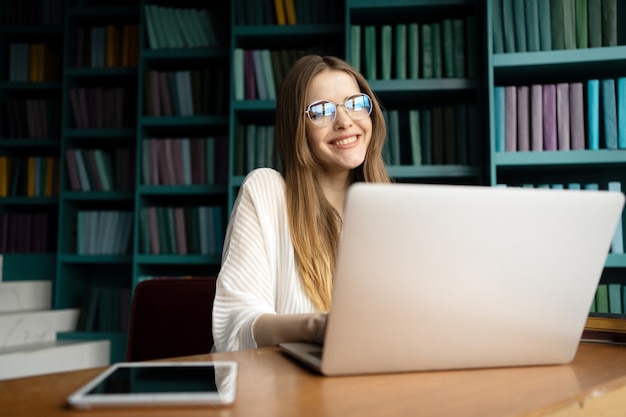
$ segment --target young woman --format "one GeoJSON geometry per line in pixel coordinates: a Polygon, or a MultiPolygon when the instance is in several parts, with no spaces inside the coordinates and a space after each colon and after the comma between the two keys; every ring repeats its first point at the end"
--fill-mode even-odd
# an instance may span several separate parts
{"type": "Polygon", "coordinates": [[[282,173],[268,168],[257,169],[248,174],[240,189],[227,230],[213,313],[213,332],[216,351],[224,351],[247,349],[287,342],[323,341],[326,313],[330,309],[334,269],[346,190],[355,181],[390,182],[381,156],[386,133],[382,110],[364,77],[343,60],[335,57],[308,55],[298,60],[284,79],[277,99],[276,120],[276,146],[281,159],[282,173]]]}

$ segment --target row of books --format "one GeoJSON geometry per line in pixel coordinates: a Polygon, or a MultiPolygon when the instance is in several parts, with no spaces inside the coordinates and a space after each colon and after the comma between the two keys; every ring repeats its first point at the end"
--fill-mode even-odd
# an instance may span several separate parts
{"type": "Polygon", "coordinates": [[[162,206],[150,206],[142,208],[140,226],[142,253],[155,255],[164,254],[172,254],[185,255],[189,254],[210,255],[221,255],[224,236],[224,214],[221,206],[172,207],[162,206]]]}
{"type": "Polygon", "coordinates": [[[88,288],[83,296],[76,327],[76,331],[94,332],[92,331],[109,332],[127,332],[130,314],[131,296],[131,292],[129,288],[93,286],[88,288]]]}
{"type": "Polygon", "coordinates": [[[496,151],[515,152],[513,151],[572,150],[622,149],[626,148],[626,77],[615,79],[589,80],[585,83],[580,82],[522,86],[496,86],[494,90],[496,151]]]}
{"type": "Polygon", "coordinates": [[[38,156],[18,157],[0,156],[0,197],[16,196],[37,197],[51,197],[59,195],[59,158],[50,156],[38,156]]]}
{"type": "Polygon", "coordinates": [[[226,114],[227,102],[228,73],[223,66],[211,66],[213,67],[201,70],[160,71],[152,70],[146,73],[145,82],[145,115],[150,116],[188,116],[213,114],[215,115],[226,114]]]}
{"type": "Polygon", "coordinates": [[[493,53],[508,53],[581,48],[611,46],[617,45],[617,0],[492,0],[493,48],[493,53]]]}
{"type": "Polygon", "coordinates": [[[350,25],[349,61],[370,80],[379,79],[456,78],[475,77],[477,72],[478,45],[476,19],[473,15],[464,18],[448,19],[432,22],[420,22],[376,25],[350,25]]]}
{"type": "Polygon", "coordinates": [[[252,100],[256,99],[265,100],[275,100],[282,81],[295,61],[299,58],[302,52],[297,50],[290,50],[284,49],[271,51],[267,49],[258,50],[245,50],[241,48],[235,48],[233,58],[233,70],[235,93],[235,100],[252,100]]]}
{"type": "Polygon", "coordinates": [[[5,138],[59,138],[61,130],[61,107],[59,99],[27,99],[8,97],[3,101],[3,133],[5,138]]]}
{"type": "Polygon", "coordinates": [[[284,25],[307,24],[339,23],[339,10],[342,3],[331,0],[320,0],[316,1],[306,0],[237,0],[236,10],[243,10],[244,13],[236,13],[236,25],[284,25]]]}
{"type": "Polygon", "coordinates": [[[626,286],[620,283],[601,283],[598,286],[590,309],[590,313],[607,314],[612,314],[621,315],[626,314],[626,286]]]}
{"type": "Polygon", "coordinates": [[[64,151],[67,171],[68,184],[71,191],[80,191],[84,192],[95,191],[115,191],[130,192],[134,190],[134,150],[130,148],[117,148],[113,150],[93,149],[79,149],[69,148],[64,151]]]}
{"type": "Polygon", "coordinates": [[[275,125],[264,125],[248,124],[246,125],[237,125],[235,129],[235,154],[233,172],[237,175],[243,175],[247,172],[259,167],[263,167],[278,168],[278,158],[274,151],[275,137],[275,125]]]}
{"type": "MultiPolygon", "coordinates": [[[[566,184],[560,183],[538,183],[540,184],[524,183],[518,186],[525,188],[543,188],[592,191],[605,190],[613,192],[622,192],[622,185],[620,181],[614,180],[616,181],[609,181],[606,183],[601,184],[597,182],[584,183],[572,182],[566,184]]],[[[610,247],[610,253],[617,254],[624,254],[624,237],[623,224],[621,218],[619,219],[610,247]]],[[[497,184],[501,187],[505,187],[510,186],[505,184],[497,184]]]]}
{"type": "Polygon", "coordinates": [[[62,25],[65,8],[65,0],[23,0],[17,1],[7,0],[3,2],[4,4],[4,24],[8,26],[13,25],[62,25]]]}
{"type": "Polygon", "coordinates": [[[4,212],[0,214],[0,253],[52,253],[56,251],[56,233],[54,229],[56,222],[56,215],[52,213],[12,213],[4,212]]]}
{"type": "Polygon", "coordinates": [[[104,26],[93,26],[87,27],[81,26],[74,29],[74,36],[72,40],[73,53],[70,59],[71,65],[78,67],[137,67],[139,58],[139,26],[135,24],[130,24],[119,26],[112,24],[104,26]]]}
{"type": "Polygon", "coordinates": [[[60,64],[59,53],[49,45],[42,43],[13,42],[9,44],[9,52],[8,81],[13,82],[43,82],[58,81],[60,78],[60,64]]]}
{"type": "Polygon", "coordinates": [[[133,127],[136,119],[134,108],[131,104],[134,103],[130,89],[123,87],[73,87],[69,91],[72,119],[76,128],[116,128],[133,127]]]}
{"type": "Polygon", "coordinates": [[[121,255],[129,253],[132,233],[133,217],[133,211],[111,210],[79,210],[76,215],[76,253],[80,255],[121,255]]]}
{"type": "Polygon", "coordinates": [[[229,21],[221,21],[229,18],[212,10],[202,9],[171,7],[145,4],[145,12],[148,44],[151,49],[174,48],[200,48],[220,46],[226,44],[222,31],[229,21]]]}
{"type": "Polygon", "coordinates": [[[480,145],[476,142],[480,136],[479,131],[476,105],[461,105],[439,106],[430,108],[403,110],[389,109],[384,111],[388,132],[383,151],[383,155],[387,165],[473,165],[478,164],[480,145]]]}
{"type": "Polygon", "coordinates": [[[225,184],[227,173],[227,137],[207,137],[205,138],[152,138],[143,140],[142,163],[143,184],[148,185],[206,185],[225,184]]]}

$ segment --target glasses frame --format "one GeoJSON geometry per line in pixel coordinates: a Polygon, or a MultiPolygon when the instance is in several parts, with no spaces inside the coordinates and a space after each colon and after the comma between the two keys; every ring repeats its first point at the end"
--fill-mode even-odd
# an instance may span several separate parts
{"type": "Polygon", "coordinates": [[[346,109],[346,103],[350,100],[358,96],[365,96],[369,101],[369,109],[366,116],[362,118],[355,118],[350,112],[346,110],[346,112],[352,120],[362,120],[371,114],[373,107],[373,100],[368,94],[364,93],[359,93],[350,96],[345,99],[343,103],[335,103],[329,100],[322,99],[309,104],[304,112],[313,125],[320,127],[326,127],[331,125],[335,122],[339,105],[342,106],[346,109]],[[316,105],[324,102],[329,103],[335,106],[334,116],[331,121],[326,124],[319,124],[315,121],[313,119],[310,114],[312,106],[316,105]]]}

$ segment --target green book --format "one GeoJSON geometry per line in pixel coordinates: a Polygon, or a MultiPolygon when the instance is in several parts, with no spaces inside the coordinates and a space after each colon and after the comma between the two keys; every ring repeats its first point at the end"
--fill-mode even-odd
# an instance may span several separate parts
{"type": "Polygon", "coordinates": [[[596,295],[595,299],[596,309],[595,309],[597,313],[609,313],[609,306],[608,285],[606,284],[599,284],[596,291],[596,295]]]}
{"type": "Polygon", "coordinates": [[[465,60],[465,23],[463,19],[455,19],[452,21],[453,27],[453,37],[454,59],[454,77],[458,78],[462,78],[466,77],[465,60]]]}
{"type": "Polygon", "coordinates": [[[588,46],[592,48],[598,47],[602,47],[602,0],[588,0],[588,11],[587,15],[588,21],[588,46]]]}
{"type": "Polygon", "coordinates": [[[445,160],[444,151],[444,143],[445,139],[444,134],[445,131],[444,126],[444,107],[434,107],[432,110],[432,163],[435,165],[443,165],[445,160]]]}
{"type": "Polygon", "coordinates": [[[540,40],[539,15],[539,7],[538,2],[543,0],[525,0],[525,19],[526,25],[527,47],[527,51],[541,51],[540,40]]]}
{"type": "Polygon", "coordinates": [[[563,19],[564,23],[564,45],[565,49],[577,49],[577,38],[576,17],[575,0],[563,0],[564,9],[563,7],[564,17],[563,19]]]}
{"type": "Polygon", "coordinates": [[[504,53],[504,36],[503,23],[502,4],[502,0],[491,0],[492,20],[492,29],[493,33],[492,37],[493,41],[493,53],[496,54],[504,53]]]}
{"type": "Polygon", "coordinates": [[[432,56],[433,78],[443,78],[443,63],[442,40],[442,24],[438,23],[432,23],[432,56]]]}
{"type": "Polygon", "coordinates": [[[361,72],[361,25],[350,25],[350,56],[349,60],[351,64],[357,71],[361,72]]]}
{"type": "Polygon", "coordinates": [[[539,27],[540,43],[540,48],[542,51],[547,50],[552,50],[551,20],[551,14],[550,16],[551,6],[549,0],[537,0],[538,2],[539,27]]]}
{"type": "Polygon", "coordinates": [[[421,38],[422,40],[422,57],[421,61],[422,65],[422,78],[432,78],[434,73],[433,68],[433,53],[432,24],[421,24],[422,34],[421,38]]]}
{"type": "Polygon", "coordinates": [[[397,24],[395,27],[395,44],[396,48],[395,77],[397,79],[407,79],[407,24],[397,24]]]}
{"type": "Polygon", "coordinates": [[[513,8],[514,12],[513,17],[514,22],[515,40],[515,44],[516,52],[527,52],[526,16],[524,0],[513,0],[513,8]]]}
{"type": "Polygon", "coordinates": [[[513,0],[502,0],[502,21],[504,37],[504,53],[512,53],[516,52],[515,28],[514,7],[513,0]]]}
{"type": "Polygon", "coordinates": [[[602,46],[617,46],[617,0],[602,0],[602,46]]]}
{"type": "Polygon", "coordinates": [[[410,109],[408,115],[409,115],[409,119],[410,139],[411,149],[412,165],[422,165],[421,131],[420,116],[420,111],[415,109],[410,109]]]}
{"type": "Polygon", "coordinates": [[[565,6],[564,3],[567,0],[550,0],[551,31],[552,45],[552,49],[558,50],[565,49],[565,14],[564,10],[565,6]]]}
{"type": "Polygon", "coordinates": [[[575,17],[576,39],[576,44],[577,48],[588,48],[588,0],[575,0],[575,17]]]}
{"type": "Polygon", "coordinates": [[[441,25],[442,31],[441,36],[443,59],[443,76],[446,78],[452,78],[456,75],[455,62],[455,55],[454,32],[452,19],[444,19],[441,25]]]}
{"type": "Polygon", "coordinates": [[[369,25],[364,27],[364,36],[365,70],[366,70],[365,74],[368,79],[372,80],[377,79],[377,54],[376,27],[372,25],[369,25]]]}
{"type": "Polygon", "coordinates": [[[607,283],[608,288],[609,306],[609,312],[612,314],[623,314],[622,299],[622,293],[621,287],[623,286],[619,283],[607,283]]]}
{"type": "Polygon", "coordinates": [[[415,79],[420,77],[420,27],[418,23],[411,23],[408,27],[408,78],[415,79]]]}
{"type": "Polygon", "coordinates": [[[392,67],[392,53],[393,49],[392,38],[392,25],[382,25],[381,28],[381,78],[385,80],[391,79],[392,67]]]}

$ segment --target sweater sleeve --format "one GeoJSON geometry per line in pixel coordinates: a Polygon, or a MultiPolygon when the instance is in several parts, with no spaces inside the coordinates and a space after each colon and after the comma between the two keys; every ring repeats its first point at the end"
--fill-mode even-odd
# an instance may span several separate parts
{"type": "Polygon", "coordinates": [[[293,250],[286,218],[283,180],[278,172],[266,168],[255,170],[248,175],[241,187],[231,215],[225,238],[221,269],[218,277],[213,312],[213,333],[216,351],[227,351],[257,348],[252,331],[255,320],[263,314],[312,312],[316,310],[302,289],[293,260],[293,250]]]}

